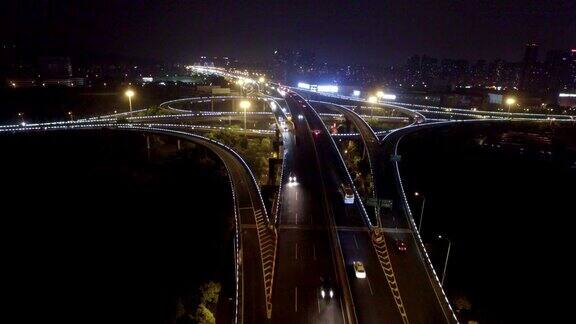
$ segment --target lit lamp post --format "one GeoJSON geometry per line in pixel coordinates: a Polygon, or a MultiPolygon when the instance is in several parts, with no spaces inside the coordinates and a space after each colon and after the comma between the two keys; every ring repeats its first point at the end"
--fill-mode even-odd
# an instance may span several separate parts
{"type": "Polygon", "coordinates": [[[243,79],[238,79],[236,83],[236,84],[240,86],[240,93],[243,94],[244,90],[244,83],[245,83],[243,79]]]}
{"type": "Polygon", "coordinates": [[[508,112],[510,118],[511,116],[511,106],[515,104],[516,103],[516,99],[512,97],[508,97],[510,98],[507,98],[505,102],[508,106],[508,112]]]}
{"type": "Polygon", "coordinates": [[[126,97],[128,97],[129,101],[129,110],[131,114],[132,112],[132,106],[131,99],[135,94],[136,93],[132,90],[127,90],[125,93],[126,97]]]}
{"type": "Polygon", "coordinates": [[[444,282],[447,268],[448,262],[451,246],[451,242],[448,238],[444,237],[441,234],[440,236],[439,234],[438,239],[442,239],[447,241],[448,243],[448,247],[445,262],[442,275],[441,281],[442,287],[444,284],[444,282]]]}
{"type": "MultiPolygon", "coordinates": [[[[426,197],[424,196],[422,196],[422,200],[421,209],[420,215],[418,228],[418,232],[422,235],[421,229],[424,212],[425,203],[426,201],[426,197]]],[[[419,192],[416,192],[413,194],[417,197],[421,196],[419,192]]]]}
{"type": "Polygon", "coordinates": [[[243,111],[244,109],[244,131],[246,137],[246,117],[247,111],[250,107],[251,105],[250,101],[246,100],[241,100],[239,106],[243,111]]]}
{"type": "Polygon", "coordinates": [[[72,111],[69,111],[68,114],[70,117],[70,121],[73,121],[73,115],[72,111]]]}
{"type": "MultiPolygon", "coordinates": [[[[373,104],[378,102],[378,97],[376,96],[369,96],[368,98],[368,102],[373,104]]],[[[368,107],[370,110],[370,115],[372,118],[373,111],[373,107],[368,107]]]]}
{"type": "Polygon", "coordinates": [[[25,125],[24,116],[23,118],[24,114],[21,112],[19,112],[18,115],[20,117],[21,125],[25,125]]]}

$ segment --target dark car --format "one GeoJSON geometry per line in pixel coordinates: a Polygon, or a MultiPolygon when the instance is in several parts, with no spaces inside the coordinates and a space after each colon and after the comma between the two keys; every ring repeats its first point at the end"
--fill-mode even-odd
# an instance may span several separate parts
{"type": "Polygon", "coordinates": [[[319,294],[322,299],[327,300],[329,301],[335,297],[335,289],[333,285],[332,284],[331,280],[322,280],[321,278],[321,284],[319,290],[319,294]]]}
{"type": "Polygon", "coordinates": [[[405,242],[401,240],[396,240],[396,246],[398,250],[399,251],[403,252],[407,250],[407,246],[405,242]]]}

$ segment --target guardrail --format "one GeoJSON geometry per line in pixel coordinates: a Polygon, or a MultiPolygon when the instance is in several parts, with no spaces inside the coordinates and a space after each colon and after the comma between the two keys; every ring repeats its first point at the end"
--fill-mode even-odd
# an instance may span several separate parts
{"type": "MultiPolygon", "coordinates": [[[[329,97],[357,102],[365,103],[369,103],[371,105],[384,106],[388,104],[376,103],[370,103],[367,100],[356,97],[352,97],[348,96],[331,94],[321,92],[317,92],[305,89],[298,88],[292,87],[288,87],[296,91],[303,91],[312,93],[320,96],[329,97]]],[[[408,109],[404,107],[398,107],[398,109],[401,110],[407,114],[411,115],[417,119],[421,119],[422,121],[426,121],[426,117],[420,113],[414,110],[408,109]]]]}
{"type": "MultiPolygon", "coordinates": [[[[284,147],[282,161],[280,176],[279,183],[279,187],[277,195],[277,201],[276,199],[275,209],[273,213],[274,217],[274,221],[273,222],[276,227],[279,223],[279,215],[281,210],[282,200],[282,195],[284,186],[283,185],[286,168],[286,158],[287,152],[285,142],[284,147]]],[[[278,113],[281,114],[285,121],[288,118],[279,104],[275,99],[269,97],[270,102],[274,102],[277,107],[278,113]]],[[[278,129],[280,129],[279,123],[277,122],[278,129]]]]}
{"type": "MultiPolygon", "coordinates": [[[[373,226],[371,222],[367,212],[354,184],[353,180],[346,167],[346,165],[334,141],[330,135],[330,142],[337,156],[339,157],[341,165],[344,170],[352,189],[354,190],[355,196],[362,211],[362,213],[369,227],[373,226]]],[[[322,126],[326,134],[330,134],[330,133],[323,121],[314,108],[310,106],[313,114],[319,119],[322,126]]]]}
{"type": "MultiPolygon", "coordinates": [[[[408,324],[409,320],[407,314],[396,279],[393,267],[391,262],[385,237],[378,231],[381,226],[381,221],[379,212],[376,212],[375,215],[378,226],[374,229],[372,239],[371,241],[376,252],[377,257],[386,279],[403,322],[408,324]]],[[[358,121],[363,124],[364,128],[367,128],[369,132],[373,137],[372,139],[376,141],[376,145],[379,145],[379,140],[376,134],[364,119],[363,119],[353,111],[343,106],[327,102],[321,102],[321,103],[338,107],[340,107],[335,109],[342,109],[347,113],[353,116],[356,121],[352,120],[355,125],[358,121]]],[[[360,132],[362,140],[368,151],[368,155],[370,170],[375,183],[377,180],[373,167],[371,155],[371,150],[368,146],[369,139],[367,138],[360,132]]],[[[373,189],[373,196],[377,198],[377,188],[374,182],[373,189]]],[[[360,130],[361,127],[355,126],[360,130]]]]}
{"type": "MultiPolygon", "coordinates": [[[[367,128],[377,142],[378,142],[378,138],[373,129],[368,125],[366,121],[353,111],[352,110],[340,105],[328,102],[312,100],[311,102],[324,104],[325,105],[331,105],[338,108],[334,109],[342,109],[348,113],[358,118],[365,128],[367,128]]],[[[368,152],[368,158],[370,173],[374,182],[376,181],[374,170],[373,163],[370,151],[372,151],[368,147],[368,139],[364,137],[361,132],[359,133],[364,142],[365,148],[368,152]]],[[[376,186],[374,183],[372,193],[373,197],[377,197],[376,186]]],[[[376,215],[376,221],[380,226],[380,215],[376,215]]],[[[353,119],[352,124],[357,124],[353,119]]],[[[359,132],[361,128],[357,126],[359,132]]]]}
{"type": "MultiPolygon", "coordinates": [[[[400,174],[398,161],[392,161],[395,168],[395,173],[399,191],[400,191],[403,208],[411,228],[412,232],[416,234],[419,249],[420,259],[425,261],[426,272],[429,276],[431,270],[436,286],[432,288],[437,296],[438,299],[437,290],[440,290],[443,298],[451,313],[453,319],[458,322],[456,316],[444,291],[432,264],[421,237],[414,219],[409,205],[406,196],[400,174]]],[[[394,148],[394,155],[398,154],[397,150],[400,140],[404,135],[396,141],[394,148]]],[[[429,127],[430,123],[422,126],[425,127],[429,127]]],[[[444,307],[442,307],[443,311],[444,313],[444,307]]]]}
{"type": "MultiPolygon", "coordinates": [[[[465,113],[473,113],[479,115],[493,116],[492,115],[500,116],[504,118],[515,116],[525,116],[521,118],[545,119],[549,118],[562,119],[569,119],[571,120],[576,119],[576,116],[570,115],[546,114],[527,113],[519,112],[506,112],[488,111],[476,110],[474,111],[465,109],[437,106],[426,105],[405,103],[399,102],[393,102],[394,104],[412,107],[418,107],[424,109],[442,110],[446,112],[449,112],[453,111],[465,113]]],[[[516,120],[516,117],[512,118],[516,120]]]]}
{"type": "MultiPolygon", "coordinates": [[[[11,128],[7,127],[0,129],[0,132],[52,131],[63,130],[92,130],[106,128],[157,133],[166,133],[199,139],[224,149],[242,164],[244,169],[250,176],[252,180],[252,185],[256,188],[267,224],[270,224],[270,222],[259,187],[251,170],[242,157],[231,148],[220,142],[195,134],[167,128],[159,128],[155,126],[170,127],[170,125],[162,124],[127,124],[105,123],[95,123],[93,124],[57,125],[48,125],[22,126],[11,128]]],[[[230,178],[229,178],[231,185],[235,206],[234,211],[234,215],[236,223],[236,238],[235,242],[236,252],[235,266],[236,270],[236,311],[235,324],[242,315],[239,305],[241,298],[241,289],[238,288],[241,281],[242,272],[240,269],[242,266],[242,258],[240,254],[241,248],[241,237],[239,233],[240,223],[237,211],[238,206],[236,202],[235,188],[230,178]]],[[[277,233],[273,231],[273,245],[271,273],[266,274],[264,263],[264,252],[260,243],[264,279],[267,308],[269,315],[271,310],[272,279],[273,281],[277,241],[277,233]],[[268,285],[266,282],[266,277],[270,278],[268,285]]],[[[261,230],[258,229],[259,242],[261,242],[260,237],[261,230]]],[[[225,163],[228,174],[232,174],[225,163]]],[[[177,124],[174,126],[181,127],[182,125],[177,124]]]]}

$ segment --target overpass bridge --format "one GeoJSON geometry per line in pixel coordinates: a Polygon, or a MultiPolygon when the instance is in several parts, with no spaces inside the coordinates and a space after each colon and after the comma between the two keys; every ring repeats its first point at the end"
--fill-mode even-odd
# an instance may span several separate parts
{"type": "MultiPolygon", "coordinates": [[[[224,125],[207,124],[224,117],[238,120],[244,116],[238,112],[182,109],[175,104],[182,102],[193,102],[204,108],[211,102],[225,100],[239,100],[246,97],[208,97],[179,99],[162,104],[172,113],[158,116],[139,116],[123,113],[63,122],[0,126],[0,132],[18,132],[75,131],[87,129],[108,129],[167,135],[194,142],[210,149],[222,160],[228,172],[233,195],[236,230],[236,311],[233,321],[243,323],[324,322],[347,323],[453,323],[457,321],[429,259],[410,211],[399,170],[398,144],[405,135],[424,129],[461,123],[510,122],[506,119],[480,119],[465,121],[429,121],[422,112],[415,112],[407,107],[400,107],[403,112],[409,114],[411,125],[398,129],[377,133],[354,107],[363,102],[351,102],[346,98],[325,97],[322,102],[308,101],[297,92],[287,88],[276,87],[279,96],[252,97],[262,103],[264,111],[255,111],[245,115],[252,120],[269,119],[276,123],[284,149],[278,195],[271,212],[266,209],[257,183],[247,163],[232,148],[194,133],[228,129],[224,125]],[[337,136],[361,139],[367,150],[370,168],[374,181],[373,198],[391,200],[393,208],[378,211],[371,217],[367,211],[334,141],[337,136]],[[354,124],[359,133],[330,135],[321,118],[326,115],[317,111],[318,104],[325,105],[354,124]],[[334,302],[327,302],[319,297],[318,288],[329,278],[337,292],[334,302]],[[355,260],[363,260],[369,273],[366,281],[356,280],[350,263],[355,260]],[[355,203],[350,205],[343,204],[338,188],[342,182],[354,189],[355,203]],[[407,242],[409,253],[402,254],[392,247],[397,239],[407,242]],[[299,178],[296,185],[289,179],[295,174],[299,178]],[[281,126],[281,121],[288,121],[286,129],[281,126]]],[[[268,129],[250,129],[250,136],[277,136],[278,132],[268,129]]],[[[381,109],[400,109],[396,107],[381,105],[381,109]]]]}

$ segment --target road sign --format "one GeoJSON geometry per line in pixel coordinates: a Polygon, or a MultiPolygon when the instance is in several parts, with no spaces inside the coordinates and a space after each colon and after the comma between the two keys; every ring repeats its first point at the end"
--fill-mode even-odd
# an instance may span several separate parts
{"type": "Polygon", "coordinates": [[[392,209],[393,203],[393,201],[391,200],[385,199],[381,199],[380,202],[380,207],[382,207],[392,209]]]}
{"type": "Polygon", "coordinates": [[[391,210],[393,203],[393,201],[388,199],[382,199],[372,198],[368,198],[367,201],[367,205],[374,207],[379,207],[390,208],[391,210]]]}

